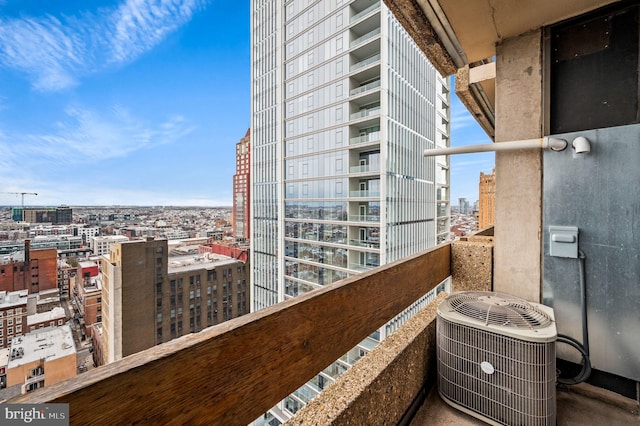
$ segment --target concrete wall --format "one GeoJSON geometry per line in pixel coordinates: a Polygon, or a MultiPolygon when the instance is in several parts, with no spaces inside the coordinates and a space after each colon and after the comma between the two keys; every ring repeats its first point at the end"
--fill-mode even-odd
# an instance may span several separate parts
{"type": "MultiPolygon", "coordinates": [[[[495,241],[495,257],[494,290],[506,292],[533,302],[539,302],[541,297],[541,240],[542,208],[542,153],[538,150],[496,153],[496,216],[495,241]]],[[[496,67],[496,142],[524,139],[538,138],[542,136],[542,31],[538,30],[503,42],[497,46],[496,67]]]]}

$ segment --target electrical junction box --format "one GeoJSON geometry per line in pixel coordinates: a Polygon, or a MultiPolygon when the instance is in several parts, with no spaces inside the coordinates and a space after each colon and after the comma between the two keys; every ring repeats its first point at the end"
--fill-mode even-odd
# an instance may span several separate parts
{"type": "Polygon", "coordinates": [[[551,256],[569,258],[578,258],[578,228],[574,226],[549,226],[549,255],[551,256]]]}

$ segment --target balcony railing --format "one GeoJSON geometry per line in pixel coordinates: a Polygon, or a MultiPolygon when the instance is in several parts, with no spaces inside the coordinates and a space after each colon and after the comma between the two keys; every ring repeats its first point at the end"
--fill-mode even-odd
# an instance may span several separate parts
{"type": "Polygon", "coordinates": [[[379,197],[380,194],[379,191],[361,190],[358,190],[354,191],[350,191],[349,193],[350,197],[379,197]]]}
{"type": "Polygon", "coordinates": [[[352,71],[362,68],[368,65],[378,61],[380,60],[380,54],[376,54],[376,55],[370,57],[366,59],[351,66],[350,69],[352,71]]]}
{"type": "MultiPolygon", "coordinates": [[[[464,252],[456,257],[453,243],[445,243],[427,251],[312,291],[278,304],[204,330],[178,338],[69,379],[8,401],[12,403],[68,403],[70,407],[70,423],[86,425],[124,424],[246,424],[256,419],[288,395],[294,392],[385,324],[452,274],[455,286],[456,259],[475,265],[470,253],[464,252]]],[[[425,370],[432,364],[424,359],[408,359],[405,352],[398,355],[404,364],[390,369],[399,377],[389,379],[389,371],[378,372],[384,363],[368,364],[369,360],[389,353],[375,348],[310,403],[322,398],[336,398],[329,390],[340,390],[349,398],[338,398],[331,403],[338,406],[357,397],[369,398],[362,407],[370,414],[395,425],[407,409],[426,379],[425,370]],[[353,372],[376,373],[380,381],[403,380],[398,386],[382,385],[383,395],[373,389],[357,395],[347,393],[343,384],[353,372]],[[389,391],[402,393],[401,397],[389,396],[389,391]]],[[[410,327],[409,331],[426,329],[429,333],[414,342],[417,356],[428,356],[434,345],[424,344],[434,331],[433,310],[428,305],[424,315],[431,315],[431,322],[417,321],[418,327],[410,327]]],[[[462,279],[473,277],[473,283],[481,281],[483,271],[461,272],[462,279]]],[[[401,327],[392,335],[380,345],[398,345],[393,336],[405,328],[401,327]]],[[[373,382],[356,378],[359,387],[373,382]]],[[[489,259],[482,259],[490,272],[491,261],[489,248],[489,259]]],[[[347,412],[360,413],[352,407],[347,412]]]]}
{"type": "Polygon", "coordinates": [[[379,79],[375,81],[371,82],[351,90],[350,93],[351,96],[357,95],[357,94],[380,87],[381,83],[379,79]]]}
{"type": "Polygon", "coordinates": [[[349,221],[360,222],[379,222],[380,220],[380,216],[378,215],[349,215],[348,218],[349,221]]]}
{"type": "Polygon", "coordinates": [[[353,47],[380,34],[380,28],[377,28],[361,36],[356,39],[355,39],[350,43],[350,47],[353,47]]]}
{"type": "Polygon", "coordinates": [[[380,137],[380,133],[381,132],[377,131],[376,132],[372,132],[366,135],[358,136],[359,137],[350,138],[349,144],[352,145],[364,143],[369,142],[379,141],[380,137]]]}
{"type": "Polygon", "coordinates": [[[373,108],[366,108],[359,111],[350,115],[350,119],[353,120],[360,118],[378,114],[380,113],[380,107],[377,107],[373,108]]]}
{"type": "Polygon", "coordinates": [[[24,385],[29,385],[35,383],[40,382],[45,380],[45,373],[38,375],[35,376],[25,377],[25,380],[24,385]]]}
{"type": "Polygon", "coordinates": [[[349,170],[351,174],[352,173],[356,173],[375,172],[379,172],[380,170],[380,165],[378,164],[365,164],[367,165],[351,166],[349,170]]]}
{"type": "Polygon", "coordinates": [[[355,239],[351,239],[353,240],[349,240],[350,244],[354,246],[364,247],[371,248],[377,248],[381,247],[379,241],[365,240],[355,239]]]}
{"type": "Polygon", "coordinates": [[[358,263],[350,263],[348,267],[350,270],[357,271],[361,272],[370,271],[373,269],[379,267],[376,265],[370,265],[358,263]]]}

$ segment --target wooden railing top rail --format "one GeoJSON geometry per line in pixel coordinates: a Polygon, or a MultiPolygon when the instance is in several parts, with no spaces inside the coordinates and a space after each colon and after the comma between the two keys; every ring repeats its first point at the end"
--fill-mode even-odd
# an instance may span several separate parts
{"type": "Polygon", "coordinates": [[[70,403],[70,424],[247,424],[266,411],[450,275],[450,244],[446,243],[422,253],[336,283],[262,310],[171,341],[70,379],[9,401],[13,403],[70,403]]]}

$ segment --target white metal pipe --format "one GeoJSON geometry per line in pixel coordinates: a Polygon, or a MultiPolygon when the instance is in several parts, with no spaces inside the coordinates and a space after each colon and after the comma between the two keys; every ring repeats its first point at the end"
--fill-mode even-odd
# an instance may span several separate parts
{"type": "Polygon", "coordinates": [[[510,151],[528,149],[551,149],[555,151],[563,151],[568,145],[567,141],[563,139],[545,137],[543,138],[531,139],[476,145],[471,145],[459,147],[438,148],[425,150],[423,156],[433,156],[458,154],[503,151],[510,151]]]}

